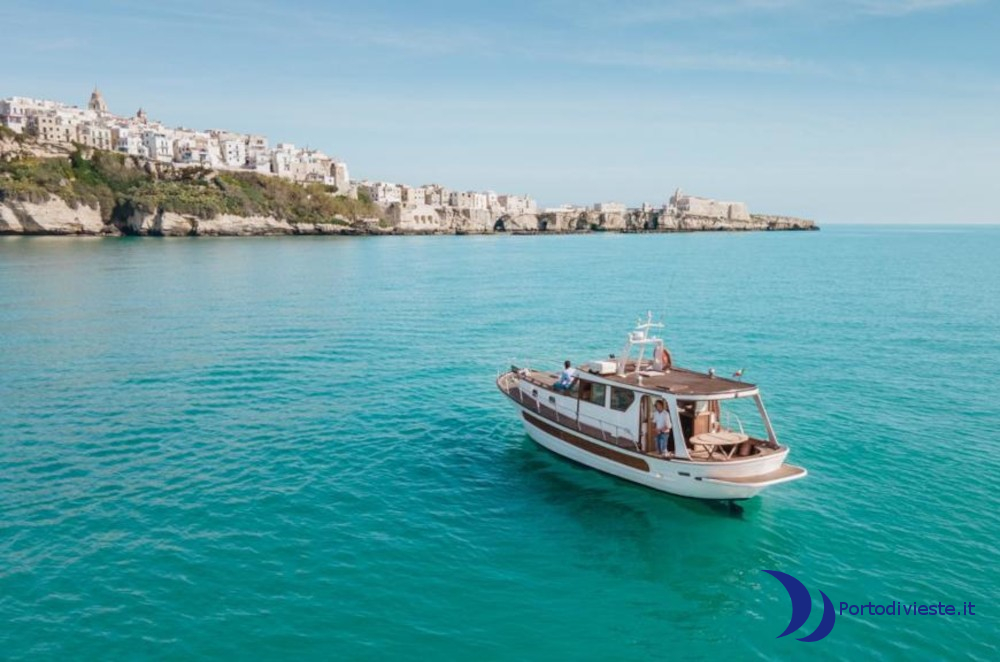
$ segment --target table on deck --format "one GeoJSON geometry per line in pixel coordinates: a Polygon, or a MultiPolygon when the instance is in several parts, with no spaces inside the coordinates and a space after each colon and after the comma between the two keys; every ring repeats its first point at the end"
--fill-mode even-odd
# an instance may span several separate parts
{"type": "Polygon", "coordinates": [[[735,453],[739,445],[749,440],[748,435],[738,432],[725,430],[721,431],[704,433],[693,436],[690,440],[692,447],[696,446],[700,446],[704,448],[710,458],[717,448],[722,455],[727,459],[731,459],[735,453]],[[729,447],[727,452],[724,447],[729,447]]]}

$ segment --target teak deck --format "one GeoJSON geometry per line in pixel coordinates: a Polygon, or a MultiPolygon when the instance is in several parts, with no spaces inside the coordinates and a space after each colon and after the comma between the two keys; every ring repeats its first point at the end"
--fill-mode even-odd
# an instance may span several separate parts
{"type": "MultiPolygon", "coordinates": [[[[637,373],[635,362],[629,361],[626,365],[626,375],[598,375],[582,369],[577,370],[578,378],[587,379],[591,374],[609,381],[633,387],[663,391],[682,398],[702,395],[712,396],[753,390],[757,388],[754,384],[706,374],[678,367],[672,367],[662,371],[652,371],[652,363],[644,362],[637,373]]],[[[558,375],[552,373],[530,370],[528,377],[533,382],[550,390],[558,379],[558,375]]]]}

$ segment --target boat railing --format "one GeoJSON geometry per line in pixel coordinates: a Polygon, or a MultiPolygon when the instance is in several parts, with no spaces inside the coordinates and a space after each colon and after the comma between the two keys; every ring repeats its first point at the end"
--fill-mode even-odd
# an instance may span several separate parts
{"type": "Polygon", "coordinates": [[[736,425],[738,427],[741,434],[746,434],[740,417],[732,411],[724,411],[722,417],[722,427],[729,430],[735,431],[733,424],[733,419],[735,419],[736,425]]]}
{"type": "Polygon", "coordinates": [[[565,426],[590,434],[592,429],[598,433],[603,441],[617,445],[619,440],[631,444],[636,450],[640,450],[639,444],[633,437],[630,429],[577,411],[576,407],[568,408],[560,403],[560,399],[540,385],[538,389],[533,389],[531,394],[525,393],[520,386],[520,380],[526,376],[520,370],[513,369],[498,376],[499,383],[518,403],[565,426]],[[543,402],[539,388],[547,395],[547,402],[543,402]]]}
{"type": "Polygon", "coordinates": [[[631,443],[638,449],[639,447],[637,441],[632,438],[632,433],[629,428],[620,426],[586,414],[580,413],[577,417],[578,423],[583,422],[579,419],[586,419],[590,421],[596,422],[597,425],[590,424],[591,427],[595,427],[600,431],[603,441],[610,443],[614,443],[616,439],[622,439],[631,443]],[[609,433],[612,438],[608,439],[609,433]]]}

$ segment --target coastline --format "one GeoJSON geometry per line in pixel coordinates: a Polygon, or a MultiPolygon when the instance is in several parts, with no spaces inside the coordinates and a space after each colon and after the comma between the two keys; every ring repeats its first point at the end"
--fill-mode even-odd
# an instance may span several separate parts
{"type": "Polygon", "coordinates": [[[674,206],[629,208],[620,205],[611,210],[576,208],[513,213],[487,209],[438,205],[376,204],[366,196],[346,194],[335,187],[318,183],[301,183],[266,174],[183,167],[75,144],[73,149],[27,140],[20,136],[0,141],[0,235],[81,236],[229,236],[356,235],[393,236],[523,234],[583,234],[593,232],[642,233],[782,231],[810,231],[820,229],[814,221],[789,216],[750,214],[744,208],[735,216],[732,207],[679,209],[674,206]]]}
{"type": "Polygon", "coordinates": [[[633,234],[658,234],[708,232],[814,231],[820,228],[811,221],[787,217],[752,217],[748,223],[703,217],[672,217],[668,221],[639,212],[587,224],[585,215],[557,218],[555,214],[523,215],[515,219],[504,216],[491,223],[466,222],[454,225],[448,229],[424,229],[387,225],[380,218],[366,218],[353,221],[337,218],[328,221],[298,222],[276,216],[221,214],[210,217],[167,211],[161,208],[150,210],[133,210],[127,215],[112,214],[108,220],[99,206],[93,207],[81,202],[71,203],[57,196],[52,196],[39,202],[0,199],[0,236],[26,236],[105,237],[128,236],[176,237],[271,236],[314,236],[319,235],[354,236],[576,235],[606,233],[633,234]]]}

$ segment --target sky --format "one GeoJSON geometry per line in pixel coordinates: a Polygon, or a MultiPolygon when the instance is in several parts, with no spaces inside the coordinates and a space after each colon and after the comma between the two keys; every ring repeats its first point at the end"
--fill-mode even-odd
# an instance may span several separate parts
{"type": "Polygon", "coordinates": [[[532,2],[240,0],[153,2],[0,0],[0,24],[4,55],[0,70],[0,97],[29,96],[85,105],[95,84],[116,114],[132,114],[140,107],[168,125],[262,133],[272,140],[317,148],[348,163],[352,178],[531,194],[544,206],[610,201],[663,204],[677,187],[696,195],[747,202],[752,212],[796,215],[827,223],[1000,223],[1000,206],[994,199],[1000,166],[1000,4],[994,0],[544,0],[532,2]]]}

